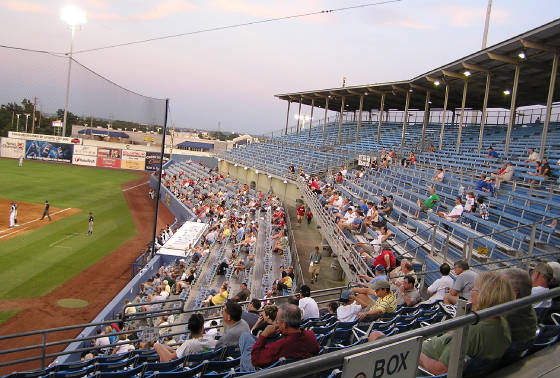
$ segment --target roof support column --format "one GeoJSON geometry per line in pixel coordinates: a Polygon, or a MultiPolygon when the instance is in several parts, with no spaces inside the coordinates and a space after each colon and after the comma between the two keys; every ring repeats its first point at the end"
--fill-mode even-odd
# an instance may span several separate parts
{"type": "Polygon", "coordinates": [[[446,83],[445,88],[444,102],[443,109],[442,124],[440,134],[439,145],[439,149],[440,151],[443,147],[443,139],[445,126],[447,115],[448,98],[449,92],[449,85],[447,84],[446,83]]]}
{"type": "Polygon", "coordinates": [[[356,138],[356,142],[359,142],[360,136],[360,130],[362,119],[362,113],[363,105],[364,95],[360,95],[360,99],[358,116],[357,127],[356,138]]]}
{"type": "Polygon", "coordinates": [[[299,107],[297,121],[296,131],[296,135],[299,135],[300,121],[301,113],[302,99],[300,96],[299,107]]]}
{"type": "Polygon", "coordinates": [[[430,95],[430,91],[426,91],[425,106],[423,123],[422,130],[421,138],[420,151],[422,151],[424,147],[425,138],[425,134],[427,126],[429,119],[429,115],[430,95]]]}
{"type": "Polygon", "coordinates": [[[325,108],[325,112],[323,126],[323,131],[322,129],[323,135],[323,142],[326,138],[326,128],[328,112],[329,104],[329,98],[327,95],[326,99],[325,108]]]}
{"type": "Polygon", "coordinates": [[[339,145],[341,142],[341,137],[342,129],[343,117],[345,105],[345,96],[342,96],[341,99],[341,107],[339,121],[338,136],[337,140],[339,145]]]}
{"type": "Polygon", "coordinates": [[[309,124],[309,130],[308,137],[311,138],[312,124],[313,120],[314,104],[314,98],[312,99],[311,110],[309,124]]]}
{"type": "Polygon", "coordinates": [[[552,104],[555,85],[555,81],[557,73],[559,53],[554,54],[551,76],[549,83],[549,88],[547,100],[546,114],[542,132],[541,145],[539,153],[540,159],[541,161],[544,156],[546,144],[548,129],[549,124],[551,116],[551,106],[552,104]]]}
{"type": "Polygon", "coordinates": [[[288,127],[289,121],[290,107],[291,101],[289,98],[288,102],[287,115],[286,119],[285,134],[286,136],[288,133],[288,127]]]}
{"type": "Polygon", "coordinates": [[[511,101],[510,110],[510,115],[509,119],[504,151],[504,154],[507,156],[509,152],[509,148],[512,128],[515,117],[516,109],[516,99],[518,86],[520,66],[517,63],[515,70],[511,101]]]}
{"type": "Polygon", "coordinates": [[[405,140],[406,130],[408,118],[408,113],[410,98],[410,90],[407,90],[406,94],[405,103],[404,115],[403,122],[402,130],[401,147],[404,146],[405,140]]]}
{"type": "Polygon", "coordinates": [[[489,93],[491,78],[489,71],[486,76],[486,82],[485,93],[483,103],[481,120],[479,137],[478,146],[478,153],[480,153],[482,149],[484,130],[486,120],[487,112],[487,105],[489,93]]]}
{"type": "Polygon", "coordinates": [[[383,118],[384,106],[385,98],[385,94],[382,94],[381,97],[379,114],[378,119],[377,141],[378,145],[380,143],[381,133],[382,124],[383,118]]]}
{"type": "Polygon", "coordinates": [[[464,112],[465,108],[467,91],[468,87],[468,79],[465,79],[464,84],[461,109],[459,124],[457,140],[456,145],[456,152],[459,153],[460,151],[460,147],[462,134],[462,130],[464,118],[464,112]]]}

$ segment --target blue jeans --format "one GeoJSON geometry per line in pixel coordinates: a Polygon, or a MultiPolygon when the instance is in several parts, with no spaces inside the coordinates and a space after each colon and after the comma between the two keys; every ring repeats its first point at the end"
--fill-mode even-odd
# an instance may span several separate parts
{"type": "Polygon", "coordinates": [[[252,334],[248,333],[242,333],[239,339],[239,344],[241,353],[240,360],[240,371],[245,372],[256,371],[251,362],[251,352],[254,345],[256,341],[256,339],[252,334]]]}

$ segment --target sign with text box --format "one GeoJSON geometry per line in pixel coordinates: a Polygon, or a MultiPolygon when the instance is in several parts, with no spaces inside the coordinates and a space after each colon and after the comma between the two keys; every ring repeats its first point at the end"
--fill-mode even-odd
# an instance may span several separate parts
{"type": "Polygon", "coordinates": [[[359,155],[358,161],[358,165],[361,166],[369,166],[371,161],[371,157],[367,155],[359,155]]]}
{"type": "Polygon", "coordinates": [[[416,337],[374,349],[344,358],[342,378],[415,378],[417,375],[417,368],[422,342],[422,337],[416,337]]]}

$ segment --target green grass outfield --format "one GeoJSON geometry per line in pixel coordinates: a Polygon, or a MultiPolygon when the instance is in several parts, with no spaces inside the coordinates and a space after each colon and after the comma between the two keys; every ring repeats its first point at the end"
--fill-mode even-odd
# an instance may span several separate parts
{"type": "Polygon", "coordinates": [[[137,234],[135,226],[120,185],[140,177],[133,173],[125,171],[26,161],[20,169],[15,159],[0,159],[0,198],[43,204],[47,198],[52,206],[62,209],[70,207],[81,209],[79,213],[28,232],[10,240],[0,241],[0,300],[43,296],[113,251],[137,234]],[[88,211],[93,211],[95,219],[93,236],[87,236],[88,211]]]}

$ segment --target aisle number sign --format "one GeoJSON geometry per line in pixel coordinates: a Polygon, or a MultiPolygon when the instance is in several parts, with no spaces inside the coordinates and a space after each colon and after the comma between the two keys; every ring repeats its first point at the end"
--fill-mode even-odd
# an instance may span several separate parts
{"type": "Polygon", "coordinates": [[[417,368],[422,342],[422,337],[417,337],[374,349],[344,358],[342,378],[412,378],[417,376],[417,368]]]}

